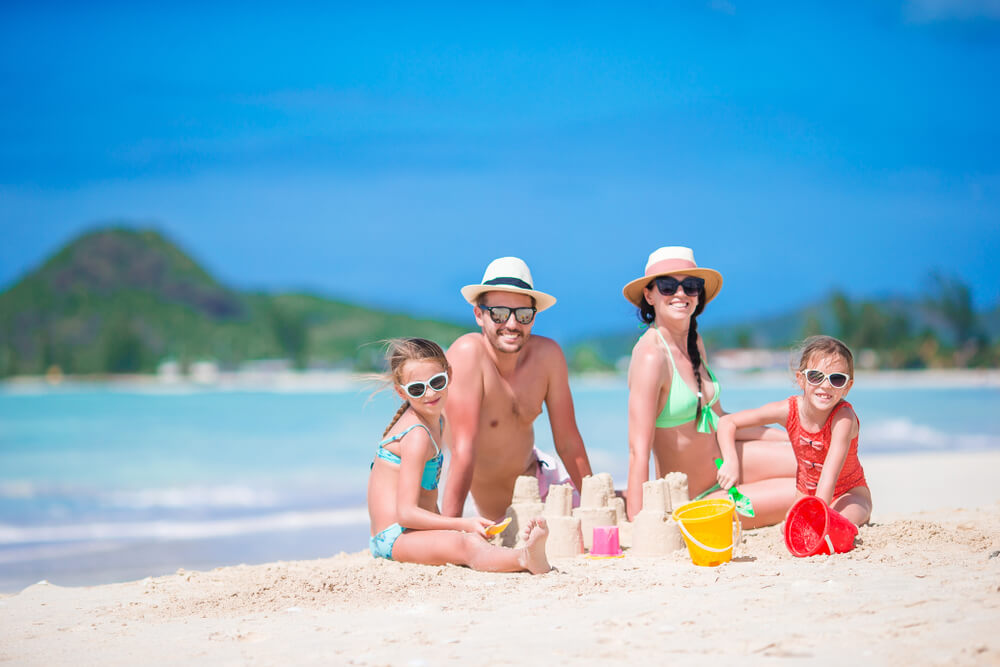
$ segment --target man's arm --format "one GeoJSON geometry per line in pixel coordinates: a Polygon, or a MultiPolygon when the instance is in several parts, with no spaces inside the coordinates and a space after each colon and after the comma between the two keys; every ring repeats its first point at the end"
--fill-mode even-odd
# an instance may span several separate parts
{"type": "Polygon", "coordinates": [[[568,380],[568,367],[561,349],[554,341],[548,341],[547,347],[544,351],[546,361],[549,366],[548,373],[548,387],[545,400],[553,436],[553,441],[558,455],[577,489],[582,489],[582,477],[593,474],[575,418],[575,412],[568,380]]]}
{"type": "Polygon", "coordinates": [[[446,516],[458,517],[462,515],[466,499],[471,485],[475,460],[475,444],[484,389],[481,368],[479,342],[472,333],[457,339],[446,353],[452,370],[446,406],[446,413],[452,433],[451,458],[442,501],[442,513],[446,516]]]}

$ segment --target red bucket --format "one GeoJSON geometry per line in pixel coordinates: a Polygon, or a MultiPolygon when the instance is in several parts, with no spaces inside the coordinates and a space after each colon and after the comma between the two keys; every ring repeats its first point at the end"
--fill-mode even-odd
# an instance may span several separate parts
{"type": "Polygon", "coordinates": [[[786,545],[793,556],[800,557],[848,552],[854,548],[854,539],[858,532],[858,528],[841,514],[831,508],[822,500],[814,496],[806,496],[797,500],[789,510],[785,520],[784,535],[786,545]]]}

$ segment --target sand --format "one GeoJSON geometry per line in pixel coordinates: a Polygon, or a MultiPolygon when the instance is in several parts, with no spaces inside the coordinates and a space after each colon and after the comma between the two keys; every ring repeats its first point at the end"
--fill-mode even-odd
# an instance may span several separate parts
{"type": "Polygon", "coordinates": [[[653,663],[700,664],[739,660],[741,665],[780,662],[819,664],[1000,664],[1000,489],[992,481],[1000,465],[1000,451],[969,454],[928,454],[864,459],[876,504],[872,525],[861,527],[858,547],[848,554],[796,559],[784,547],[779,526],[748,532],[733,562],[714,568],[695,567],[684,550],[665,557],[591,560],[582,557],[554,560],[555,571],[542,576],[479,573],[455,566],[433,567],[375,561],[364,551],[319,560],[221,568],[94,587],[66,588],[44,583],[0,599],[0,661],[15,664],[175,664],[189,662],[231,664],[512,664],[521,665],[653,663]]]}

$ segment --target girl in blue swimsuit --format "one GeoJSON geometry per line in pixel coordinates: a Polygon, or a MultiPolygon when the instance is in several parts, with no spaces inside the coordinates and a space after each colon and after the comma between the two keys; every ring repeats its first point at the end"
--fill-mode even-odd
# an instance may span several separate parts
{"type": "MultiPolygon", "coordinates": [[[[722,277],[717,270],[697,266],[691,248],[664,246],[650,255],[644,275],[628,283],[623,290],[624,297],[639,308],[639,317],[649,328],[633,348],[629,372],[629,418],[628,423],[629,457],[626,509],[632,519],[642,508],[642,484],[649,480],[649,464],[652,457],[657,478],[674,471],[687,474],[690,496],[723,497],[714,460],[721,457],[715,429],[723,412],[720,403],[721,386],[707,364],[703,342],[697,331],[697,317],[722,288],[722,277]]],[[[738,435],[739,463],[726,459],[726,473],[739,478],[739,490],[751,498],[756,517],[740,517],[746,528],[780,522],[795,497],[794,479],[796,464],[784,432],[760,427],[741,430],[738,435]]]]}
{"type": "Polygon", "coordinates": [[[435,343],[426,339],[410,338],[389,341],[387,352],[388,372],[386,378],[403,401],[377,448],[372,462],[368,488],[368,505],[371,523],[370,549],[374,557],[432,565],[457,564],[485,571],[528,571],[538,574],[550,570],[545,554],[545,544],[548,533],[544,520],[533,521],[525,529],[525,548],[513,549],[494,546],[486,541],[486,530],[493,522],[480,517],[445,517],[440,514],[437,503],[438,487],[443,459],[442,446],[447,430],[443,413],[451,370],[443,350],[435,343]]]}

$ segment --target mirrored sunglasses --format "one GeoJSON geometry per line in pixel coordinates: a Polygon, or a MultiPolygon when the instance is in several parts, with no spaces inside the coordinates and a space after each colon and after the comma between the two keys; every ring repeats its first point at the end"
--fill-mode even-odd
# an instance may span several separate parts
{"type": "Polygon", "coordinates": [[[678,280],[671,276],[660,276],[654,279],[657,288],[662,295],[666,296],[670,296],[675,294],[679,285],[683,290],[686,296],[697,296],[704,287],[705,282],[702,278],[691,276],[687,277],[682,280],[678,280]]]}
{"type": "Polygon", "coordinates": [[[442,391],[448,384],[449,380],[447,372],[440,372],[427,380],[410,382],[405,385],[400,385],[408,395],[414,398],[419,398],[424,395],[428,387],[438,392],[442,391]]]}
{"type": "Polygon", "coordinates": [[[832,387],[837,388],[844,388],[850,379],[850,376],[844,373],[838,372],[831,373],[828,375],[819,370],[813,369],[808,369],[803,372],[808,383],[815,386],[821,385],[824,381],[828,379],[832,387]]]}
{"type": "Polygon", "coordinates": [[[492,321],[497,324],[503,324],[507,322],[512,312],[517,322],[524,325],[529,324],[533,321],[536,312],[536,308],[532,307],[520,307],[514,308],[503,306],[489,306],[481,305],[481,310],[488,311],[492,321]]]}

